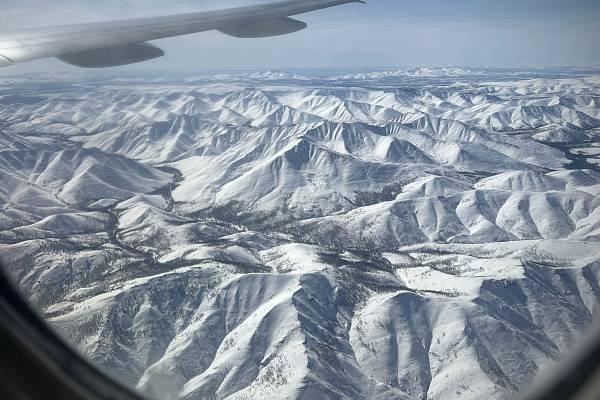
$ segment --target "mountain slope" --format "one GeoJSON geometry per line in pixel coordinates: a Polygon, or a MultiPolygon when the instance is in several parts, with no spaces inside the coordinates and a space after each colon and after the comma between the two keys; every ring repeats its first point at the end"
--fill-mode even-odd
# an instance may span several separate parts
{"type": "Polygon", "coordinates": [[[600,132],[600,79],[589,70],[563,69],[504,70],[457,68],[417,68],[315,77],[280,72],[192,77],[83,77],[78,80],[57,76],[4,80],[0,100],[0,259],[19,287],[69,341],[98,365],[150,396],[161,399],[482,399],[512,399],[567,353],[600,313],[600,177],[598,155],[600,132]]]}

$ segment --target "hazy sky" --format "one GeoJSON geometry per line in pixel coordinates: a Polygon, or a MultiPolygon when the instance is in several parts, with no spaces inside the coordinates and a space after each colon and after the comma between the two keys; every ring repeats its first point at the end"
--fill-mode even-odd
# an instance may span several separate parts
{"type": "MultiPolygon", "coordinates": [[[[151,70],[172,68],[190,70],[251,69],[314,67],[419,66],[465,65],[511,66],[516,65],[572,65],[600,63],[600,0],[369,0],[367,5],[353,4],[303,15],[299,18],[309,23],[309,29],[293,35],[275,38],[246,40],[230,38],[215,31],[153,42],[168,52],[165,58],[149,62],[138,68],[151,70]]],[[[0,0],[0,29],[6,29],[176,13],[259,3],[269,1],[199,0],[108,0],[92,2],[87,0],[0,0]]],[[[27,70],[64,68],[62,64],[54,61],[28,64],[27,70]]]]}

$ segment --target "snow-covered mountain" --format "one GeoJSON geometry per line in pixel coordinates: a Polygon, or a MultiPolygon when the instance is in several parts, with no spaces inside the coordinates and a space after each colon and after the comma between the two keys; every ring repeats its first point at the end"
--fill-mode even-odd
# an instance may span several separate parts
{"type": "Polygon", "coordinates": [[[0,97],[0,259],[24,291],[58,329],[85,354],[112,373],[156,399],[505,399],[526,388],[569,349],[600,311],[600,78],[582,70],[498,70],[459,68],[424,68],[354,73],[320,77],[278,72],[184,78],[6,78],[0,97]]]}

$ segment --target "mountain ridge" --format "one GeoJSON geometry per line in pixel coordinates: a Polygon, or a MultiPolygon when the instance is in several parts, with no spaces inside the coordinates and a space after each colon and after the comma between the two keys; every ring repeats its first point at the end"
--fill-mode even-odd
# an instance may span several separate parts
{"type": "Polygon", "coordinates": [[[152,397],[164,399],[420,399],[507,399],[522,391],[562,357],[598,317],[600,306],[600,164],[597,152],[600,134],[600,79],[576,69],[497,70],[467,67],[402,69],[318,77],[276,72],[182,78],[115,77],[70,79],[54,77],[10,81],[0,95],[0,259],[23,292],[73,345],[98,365],[152,397]]]}

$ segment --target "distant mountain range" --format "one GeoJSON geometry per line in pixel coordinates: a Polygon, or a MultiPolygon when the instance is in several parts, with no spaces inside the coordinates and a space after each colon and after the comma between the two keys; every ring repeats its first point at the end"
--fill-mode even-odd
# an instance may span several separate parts
{"type": "Polygon", "coordinates": [[[187,78],[0,78],[0,259],[28,296],[66,337],[100,366],[157,399],[505,399],[526,388],[567,350],[600,313],[600,76],[584,70],[502,70],[459,68],[414,68],[316,77],[275,71],[187,78]]]}

